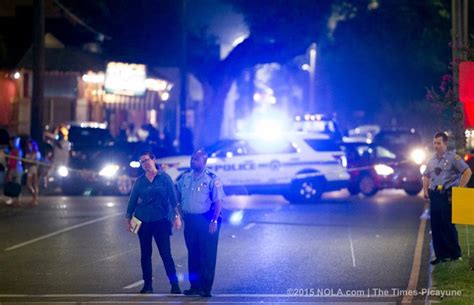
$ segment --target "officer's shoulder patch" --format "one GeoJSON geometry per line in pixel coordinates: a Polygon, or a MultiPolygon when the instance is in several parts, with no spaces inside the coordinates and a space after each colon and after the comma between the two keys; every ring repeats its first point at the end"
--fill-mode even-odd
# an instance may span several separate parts
{"type": "Polygon", "coordinates": [[[459,160],[463,159],[457,154],[456,153],[454,157],[455,159],[455,160],[459,161],[459,160]]]}
{"type": "Polygon", "coordinates": [[[218,177],[213,173],[207,170],[206,173],[211,179],[214,179],[218,177]]]}

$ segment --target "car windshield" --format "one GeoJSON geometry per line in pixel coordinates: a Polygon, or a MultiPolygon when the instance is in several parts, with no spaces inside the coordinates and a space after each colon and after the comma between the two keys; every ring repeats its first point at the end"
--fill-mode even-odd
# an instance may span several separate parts
{"type": "Polygon", "coordinates": [[[79,127],[71,126],[69,130],[69,141],[75,146],[101,146],[113,140],[113,139],[109,131],[106,129],[87,127],[79,127]]]}
{"type": "Polygon", "coordinates": [[[406,148],[410,148],[414,144],[421,144],[421,138],[418,133],[404,132],[386,132],[384,133],[379,133],[376,137],[375,142],[384,146],[389,147],[396,147],[397,149],[406,148]]]}

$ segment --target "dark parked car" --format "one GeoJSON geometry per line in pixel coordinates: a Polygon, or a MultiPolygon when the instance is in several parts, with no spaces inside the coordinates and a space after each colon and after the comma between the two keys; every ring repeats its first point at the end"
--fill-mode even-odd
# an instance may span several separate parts
{"type": "Polygon", "coordinates": [[[162,157],[167,156],[167,152],[164,147],[143,142],[119,142],[112,145],[99,148],[93,150],[89,150],[87,159],[82,161],[80,169],[72,168],[68,173],[68,175],[61,178],[63,192],[72,195],[81,195],[85,193],[98,194],[114,194],[125,195],[129,194],[136,178],[144,172],[138,162],[140,153],[146,150],[151,151],[158,157],[162,157]]]}
{"type": "MultiPolygon", "coordinates": [[[[408,195],[416,195],[422,190],[422,178],[420,169],[420,165],[410,158],[406,158],[404,154],[392,150],[379,144],[360,142],[346,143],[343,145],[345,149],[348,162],[348,170],[351,177],[350,184],[348,188],[349,192],[354,195],[360,192],[366,196],[374,196],[379,190],[390,188],[403,189],[408,195]]],[[[417,152],[421,154],[422,150],[417,152]]]]}

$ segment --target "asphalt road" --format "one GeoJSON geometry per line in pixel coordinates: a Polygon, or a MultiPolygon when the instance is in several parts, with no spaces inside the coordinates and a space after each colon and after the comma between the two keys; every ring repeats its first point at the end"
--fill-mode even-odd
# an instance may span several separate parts
{"type": "MultiPolygon", "coordinates": [[[[424,297],[419,295],[411,299],[406,297],[407,289],[415,289],[418,295],[428,284],[429,241],[428,226],[419,233],[424,205],[422,197],[410,197],[399,191],[383,191],[371,198],[351,197],[345,191],[325,195],[321,203],[309,205],[289,204],[280,196],[231,196],[226,199],[223,224],[220,238],[217,268],[212,299],[167,295],[170,289],[156,247],[154,251],[154,295],[145,296],[136,294],[141,288],[140,252],[137,236],[125,231],[126,197],[63,197],[59,196],[41,197],[39,206],[34,208],[12,208],[1,204],[0,211],[0,304],[27,302],[49,304],[56,303],[113,304],[123,302],[128,304],[201,303],[225,304],[234,303],[306,303],[331,302],[335,304],[395,304],[405,300],[422,303],[424,297]],[[419,257],[415,256],[417,240],[419,244],[419,257]],[[421,265],[418,274],[416,268],[418,261],[421,265]]],[[[186,251],[182,231],[176,231],[172,237],[172,250],[183,290],[188,288],[186,251]]]]}

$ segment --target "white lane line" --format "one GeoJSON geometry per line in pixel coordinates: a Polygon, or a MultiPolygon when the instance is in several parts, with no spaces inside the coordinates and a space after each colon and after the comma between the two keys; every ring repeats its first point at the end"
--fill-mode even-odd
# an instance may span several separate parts
{"type": "Polygon", "coordinates": [[[53,232],[25,242],[6,248],[4,251],[9,251],[17,249],[31,244],[51,237],[70,231],[78,228],[92,224],[98,222],[120,215],[123,215],[123,213],[116,213],[114,214],[113,214],[102,217],[95,219],[82,223],[69,227],[53,232]]]}
{"type": "Polygon", "coordinates": [[[353,267],[356,268],[355,256],[353,242],[351,230],[352,229],[348,228],[349,234],[350,247],[352,259],[353,267]]]}
{"type": "MultiPolygon", "coordinates": [[[[422,249],[424,241],[424,235],[427,221],[426,218],[420,218],[420,223],[418,231],[417,238],[413,260],[411,272],[408,284],[406,291],[415,291],[417,287],[421,265],[422,253],[422,249]]],[[[413,295],[409,294],[405,294],[402,300],[401,304],[411,304],[413,299],[413,295]]],[[[427,208],[427,203],[425,203],[425,212],[427,208]]]]}
{"type": "Polygon", "coordinates": [[[248,224],[242,229],[247,230],[248,230],[255,226],[257,224],[253,223],[250,223],[248,224]]]}
{"type": "Polygon", "coordinates": [[[430,214],[429,214],[430,212],[428,208],[425,208],[423,213],[420,217],[421,220],[424,219],[426,220],[430,218],[430,214]]]}
{"type": "Polygon", "coordinates": [[[144,284],[144,280],[140,280],[127,286],[123,287],[123,289],[130,289],[140,286],[144,284]]]}

